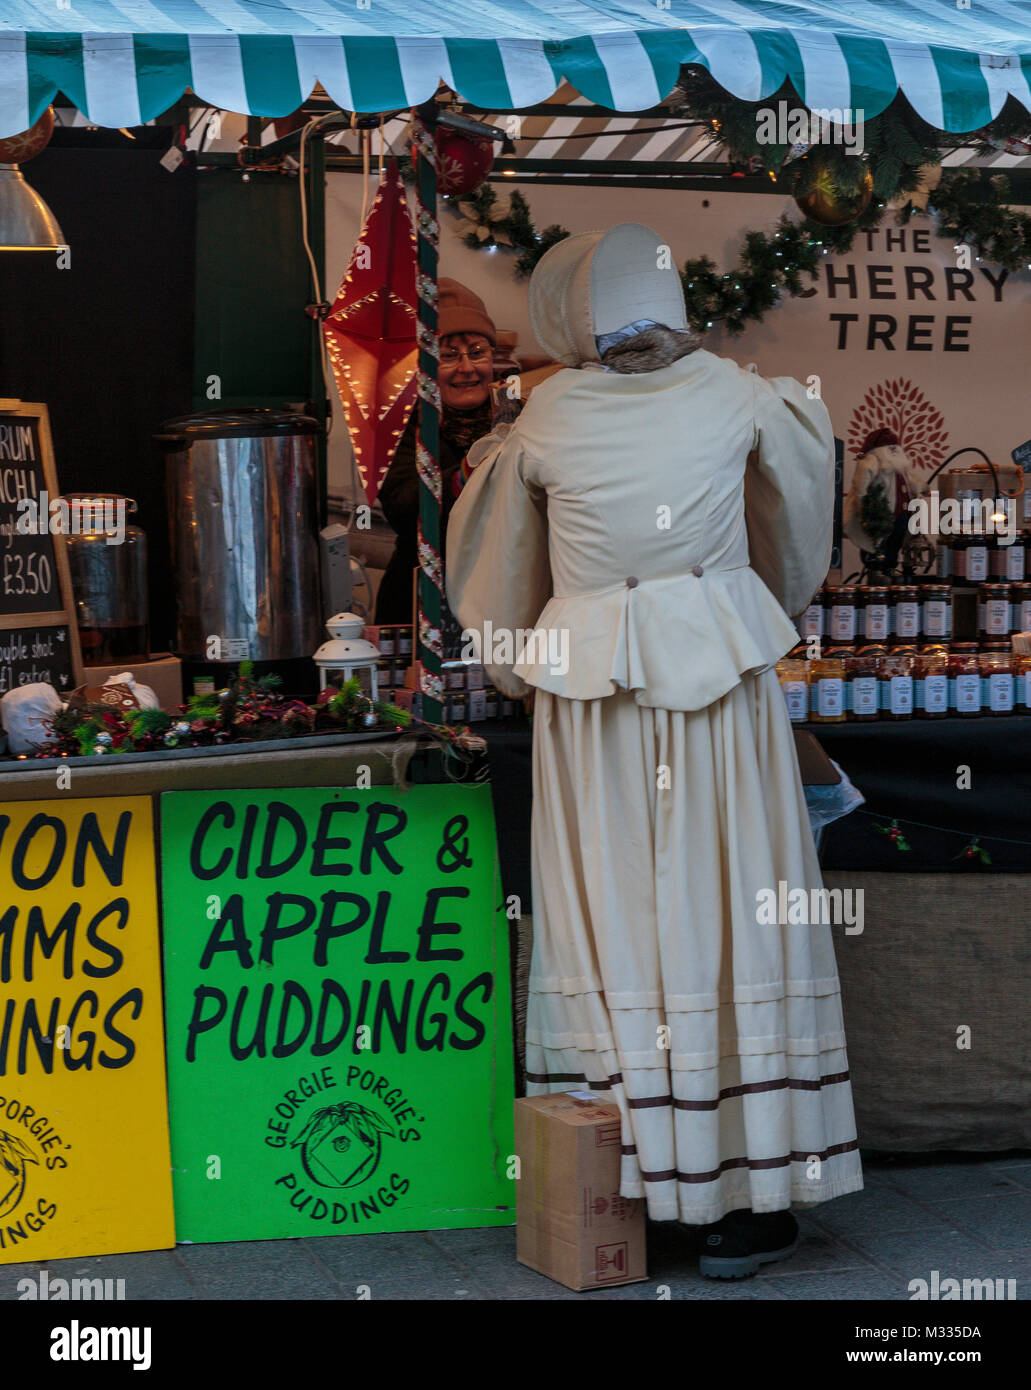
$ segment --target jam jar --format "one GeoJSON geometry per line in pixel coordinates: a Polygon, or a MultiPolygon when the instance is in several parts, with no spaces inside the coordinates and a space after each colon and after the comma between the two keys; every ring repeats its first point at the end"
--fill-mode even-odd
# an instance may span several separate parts
{"type": "Polygon", "coordinates": [[[964,549],[964,582],[969,585],[985,583],[989,577],[989,538],[982,533],[976,533],[966,538],[964,549]]]}
{"type": "Polygon", "coordinates": [[[1020,632],[1031,632],[1031,583],[1011,584],[1011,616],[1012,630],[1020,632]]]}
{"type": "Polygon", "coordinates": [[[776,670],[791,722],[806,722],[809,712],[809,691],[806,661],[803,656],[796,656],[794,653],[776,663],[776,670]]]}
{"type": "Polygon", "coordinates": [[[921,625],[921,608],[919,591],[915,585],[892,585],[889,594],[889,601],[893,611],[892,638],[892,646],[905,646],[914,644],[919,638],[921,625]]]}
{"type": "Polygon", "coordinates": [[[913,717],[914,707],[914,681],[913,670],[918,655],[910,648],[893,648],[882,660],[881,667],[882,717],[891,720],[909,719],[913,717]]]}
{"type": "Polygon", "coordinates": [[[951,586],[956,587],[966,585],[966,552],[969,538],[959,535],[954,538],[951,543],[952,558],[951,563],[951,586]]]}
{"type": "Polygon", "coordinates": [[[978,593],[978,635],[982,644],[990,643],[998,639],[1007,637],[1011,630],[1011,613],[1010,588],[1009,584],[993,583],[986,583],[979,586],[978,593]]]}
{"type": "Polygon", "coordinates": [[[949,712],[948,687],[948,651],[942,646],[925,647],[918,653],[913,665],[914,685],[914,715],[919,718],[946,718],[949,712]]]}
{"type": "Polygon", "coordinates": [[[800,635],[804,638],[816,637],[822,639],[827,636],[825,620],[826,613],[824,601],[824,590],[822,586],[814,595],[809,605],[804,612],[799,622],[800,635]]]}
{"type": "Polygon", "coordinates": [[[1023,581],[1025,574],[1026,540],[1022,534],[1017,534],[1012,544],[1002,544],[998,536],[996,545],[990,555],[990,577],[994,580],[1011,583],[1023,581]]]}
{"type": "Polygon", "coordinates": [[[950,586],[943,584],[929,584],[922,588],[922,601],[921,624],[922,634],[925,639],[948,641],[952,631],[952,602],[950,586]]]}
{"type": "Polygon", "coordinates": [[[857,634],[857,591],[855,586],[847,585],[835,588],[832,592],[832,600],[829,635],[832,643],[847,644],[854,642],[857,634]]]}
{"type": "Polygon", "coordinates": [[[887,643],[891,634],[891,628],[888,587],[883,585],[860,586],[860,601],[861,623],[859,634],[866,643],[887,643]]]}
{"type": "Polygon", "coordinates": [[[868,647],[851,655],[846,662],[846,710],[848,719],[859,722],[876,721],[880,716],[880,698],[882,651],[868,647]]]}
{"type": "Polygon", "coordinates": [[[959,717],[976,717],[981,715],[981,673],[977,643],[957,643],[952,646],[948,663],[949,687],[949,712],[959,717]]]}
{"type": "Polygon", "coordinates": [[[1015,705],[1015,676],[1012,650],[1005,642],[986,644],[982,649],[980,657],[982,684],[981,698],[984,712],[995,715],[1012,713],[1015,705]]]}
{"type": "Polygon", "coordinates": [[[843,722],[846,718],[845,701],[845,659],[841,656],[825,656],[809,662],[810,716],[813,723],[843,722]]]}

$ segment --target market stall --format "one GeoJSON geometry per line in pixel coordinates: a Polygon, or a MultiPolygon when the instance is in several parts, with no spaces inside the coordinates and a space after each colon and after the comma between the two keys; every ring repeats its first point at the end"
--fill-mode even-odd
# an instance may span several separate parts
{"type": "MultiPolygon", "coordinates": [[[[120,1156],[95,1123],[88,1135],[114,1193],[125,1171],[168,1172],[167,1112],[175,1177],[156,1220],[81,1235],[47,1222],[0,1249],[3,1260],[169,1244],[175,1234],[192,1240],[512,1221],[509,925],[522,921],[516,951],[525,965],[532,907],[526,873],[529,731],[473,660],[449,660],[445,649],[437,328],[442,130],[488,147],[485,177],[505,134],[469,117],[545,104],[564,80],[601,108],[647,113],[677,90],[660,119],[718,124],[729,100],[755,105],[791,90],[794,104],[917,142],[892,182],[822,161],[817,140],[775,138],[770,168],[744,150],[744,181],[780,177],[802,216],[751,241],[733,271],[693,260],[683,274],[693,327],[739,330],[796,295],[897,197],[919,190],[917,174],[944,135],[1031,126],[1023,36],[1001,34],[990,14],[944,14],[923,43],[924,7],[904,4],[835,21],[815,7],[790,31],[747,3],[725,17],[675,2],[624,22],[589,4],[527,21],[523,5],[493,4],[495,38],[482,38],[482,16],[440,18],[436,4],[414,3],[405,23],[330,2],[316,13],[242,5],[231,34],[213,7],[193,6],[188,29],[139,32],[116,6],[94,5],[93,33],[69,10],[43,35],[31,5],[0,38],[0,139],[35,128],[60,92],[94,125],[138,129],[176,105],[245,112],[254,124],[233,166],[243,180],[293,163],[302,199],[308,398],[180,411],[151,421],[168,470],[177,625],[174,652],[154,660],[130,572],[80,555],[45,602],[5,586],[8,688],[52,687],[47,738],[16,743],[0,775],[12,876],[46,965],[25,946],[18,1039],[33,1086],[72,1115],[92,1104],[70,1052],[61,1079],[75,1101],[49,1097],[39,985],[59,979],[54,934],[65,933],[83,1012],[107,1011],[108,1071],[124,1066],[152,1108],[149,1152],[120,1156]],[[351,556],[327,530],[325,332],[345,411],[363,415],[370,389],[395,441],[413,404],[418,413],[419,565],[417,617],[409,630],[350,622],[351,556]],[[386,170],[335,300],[322,257],[326,139],[370,114],[409,112],[414,225],[386,216],[404,205],[397,171],[386,170]],[[89,983],[122,967],[100,927],[112,913],[134,938],[139,984],[108,1002],[89,983]],[[363,287],[362,247],[371,220],[399,260],[363,287]],[[432,748],[419,787],[405,790],[404,728],[432,748]],[[495,804],[472,772],[477,740],[439,724],[472,725],[488,744],[495,804]],[[70,949],[80,909],[90,943],[111,965],[70,949]],[[174,668],[175,695],[145,697],[166,661],[174,668]],[[130,835],[138,883],[118,896],[130,835]],[[158,1007],[158,911],[164,935],[164,1001],[158,1007]],[[263,120],[295,116],[294,128],[263,135],[263,120]],[[167,1058],[170,1111],[158,1081],[167,1058]],[[147,1024],[127,1041],[125,1016],[147,1024]]],[[[841,971],[851,1009],[883,1016],[886,912],[917,901],[905,840],[925,871],[955,865],[976,912],[995,872],[1027,867],[1014,790],[1027,778],[1027,665],[1009,639],[1028,630],[1031,576],[1023,543],[1002,551],[977,524],[930,556],[902,547],[909,502],[928,473],[876,453],[901,446],[871,432],[824,595],[801,621],[801,648],[781,668],[789,711],[819,736],[868,801],[826,839],[825,867],[871,889],[864,931],[883,944],[864,956],[860,935],[841,941],[841,971]],[[958,789],[946,797],[926,772],[939,761],[958,789]],[[951,768],[973,771],[969,801],[951,768]]],[[[1027,1137],[984,1108],[972,1123],[936,1123],[913,1102],[913,1125],[863,1078],[886,1075],[882,1043],[856,1026],[850,1061],[871,1144],[1009,1146],[1027,1137]]],[[[1031,259],[1031,228],[997,196],[987,231],[964,202],[930,192],[943,227],[1016,276],[1031,259]]],[[[394,448],[347,416],[370,506],[394,448]]],[[[991,1071],[1005,1043],[993,1033],[958,1108],[980,1089],[1019,1087],[1009,1071],[991,1071]]],[[[990,462],[990,478],[955,490],[955,502],[1028,496],[990,462]]],[[[46,206],[21,231],[38,250],[68,251],[46,206]]],[[[22,446],[26,401],[0,383],[8,449],[22,446]]],[[[480,244],[512,244],[512,232],[481,201],[471,212],[480,244]]],[[[82,532],[104,558],[112,522],[106,513],[82,532]]],[[[37,1157],[20,1154],[21,1184],[2,1210],[17,1211],[37,1157]]],[[[114,1088],[107,1115],[129,1116],[137,1091],[114,1088]]],[[[547,242],[521,222],[530,266],[547,242]]],[[[51,534],[41,549],[54,576],[64,550],[51,534]]],[[[896,1036],[912,1058],[925,1020],[896,1036]]],[[[4,483],[12,537],[21,493],[4,483]]],[[[78,1037],[56,998],[49,1019],[78,1037]]],[[[920,325],[908,325],[907,349],[921,351],[920,325]]]]}

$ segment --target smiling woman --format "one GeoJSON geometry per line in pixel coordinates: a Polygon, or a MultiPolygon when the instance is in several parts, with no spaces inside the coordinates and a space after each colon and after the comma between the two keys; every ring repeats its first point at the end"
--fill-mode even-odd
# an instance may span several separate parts
{"type": "MultiPolygon", "coordinates": [[[[439,282],[438,325],[440,348],[438,377],[441,397],[440,445],[439,454],[443,485],[441,508],[441,537],[446,535],[447,517],[462,484],[461,462],[471,445],[490,431],[492,411],[491,391],[496,330],[482,300],[460,283],[442,276],[439,282]]],[[[398,539],[379,588],[376,610],[376,623],[405,623],[412,622],[413,572],[417,564],[419,481],[416,466],[417,410],[413,412],[378,496],[385,514],[398,539]]]]}

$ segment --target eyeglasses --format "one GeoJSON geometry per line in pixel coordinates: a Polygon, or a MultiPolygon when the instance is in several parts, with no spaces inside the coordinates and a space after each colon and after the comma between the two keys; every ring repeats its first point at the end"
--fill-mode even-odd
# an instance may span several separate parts
{"type": "Polygon", "coordinates": [[[491,359],[493,349],[488,345],[477,344],[468,348],[458,349],[450,347],[441,351],[439,361],[446,365],[455,365],[465,356],[471,364],[478,365],[491,359]]]}

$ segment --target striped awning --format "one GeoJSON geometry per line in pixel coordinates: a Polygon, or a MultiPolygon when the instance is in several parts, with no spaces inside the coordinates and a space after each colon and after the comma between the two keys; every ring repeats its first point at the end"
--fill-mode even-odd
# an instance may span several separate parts
{"type": "Polygon", "coordinates": [[[878,113],[901,89],[924,119],[951,132],[978,129],[996,115],[1010,94],[1031,111],[1031,7],[1015,0],[977,0],[966,10],[944,0],[669,0],[668,9],[652,0],[368,0],[200,0],[67,0],[2,0],[0,18],[0,136],[26,129],[60,90],[97,125],[136,126],[165,112],[188,88],[213,106],[250,114],[279,117],[295,110],[319,82],[342,109],[373,112],[403,109],[431,98],[441,81],[469,102],[497,111],[511,111],[547,100],[564,79],[593,103],[623,111],[645,111],[668,95],[684,62],[702,64],[730,93],[753,102],[771,94],[789,78],[810,108],[878,113]]]}

